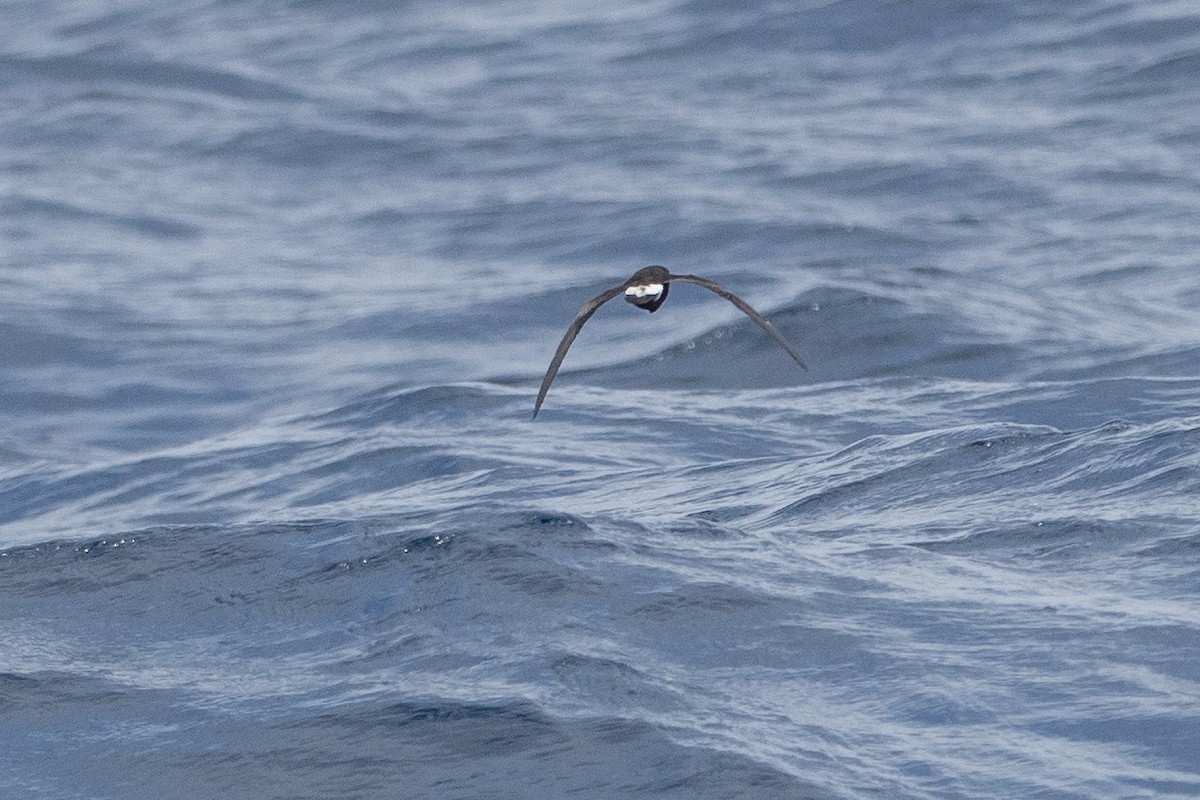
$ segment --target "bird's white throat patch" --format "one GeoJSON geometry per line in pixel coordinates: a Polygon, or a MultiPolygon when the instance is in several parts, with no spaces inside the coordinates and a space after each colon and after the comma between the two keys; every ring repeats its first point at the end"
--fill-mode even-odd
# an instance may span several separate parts
{"type": "Polygon", "coordinates": [[[661,283],[648,284],[631,286],[626,288],[625,293],[626,297],[632,297],[640,299],[645,297],[656,298],[662,294],[664,287],[661,283]]]}

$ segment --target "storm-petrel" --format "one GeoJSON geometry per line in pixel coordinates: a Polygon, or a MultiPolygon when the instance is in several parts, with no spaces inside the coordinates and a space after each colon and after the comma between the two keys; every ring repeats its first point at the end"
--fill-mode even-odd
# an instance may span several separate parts
{"type": "Polygon", "coordinates": [[[622,284],[607,290],[588,301],[573,320],[558,347],[542,382],[532,415],[536,416],[570,346],[588,319],[605,303],[623,292],[627,302],[652,313],[658,309],[668,297],[670,281],[686,282],[704,287],[728,300],[768,333],[774,341],[782,347],[801,368],[808,369],[803,361],[786,340],[770,322],[743,300],[714,281],[692,275],[673,274],[661,266],[647,266],[637,272],[622,284]]]}

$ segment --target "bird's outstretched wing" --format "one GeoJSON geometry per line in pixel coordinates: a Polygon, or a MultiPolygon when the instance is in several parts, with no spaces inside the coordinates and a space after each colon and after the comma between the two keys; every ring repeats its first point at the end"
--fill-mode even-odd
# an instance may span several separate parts
{"type": "Polygon", "coordinates": [[[769,334],[773,340],[783,348],[800,367],[807,370],[807,366],[773,324],[742,299],[719,284],[713,281],[693,275],[670,274],[669,280],[692,283],[708,289],[729,301],[769,334]]]}
{"type": "Polygon", "coordinates": [[[625,291],[627,282],[607,290],[587,302],[580,310],[563,337],[552,359],[541,385],[535,404],[533,415],[536,419],[539,410],[569,348],[586,322],[597,310],[602,305],[625,291]]]}

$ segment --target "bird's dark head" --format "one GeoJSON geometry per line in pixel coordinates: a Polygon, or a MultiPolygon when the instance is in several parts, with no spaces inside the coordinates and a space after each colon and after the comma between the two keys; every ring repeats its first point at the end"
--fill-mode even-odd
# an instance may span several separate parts
{"type": "Polygon", "coordinates": [[[625,283],[625,301],[653,313],[665,302],[669,292],[669,271],[661,266],[647,266],[636,273],[625,283]]]}

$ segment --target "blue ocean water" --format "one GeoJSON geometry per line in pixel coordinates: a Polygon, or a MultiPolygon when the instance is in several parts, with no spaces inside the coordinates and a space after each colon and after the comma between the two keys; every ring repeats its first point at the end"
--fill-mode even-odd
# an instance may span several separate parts
{"type": "Polygon", "coordinates": [[[1193,2],[886,0],[455,3],[310,0],[5,0],[0,66],[0,798],[1200,798],[1200,10],[1193,2]],[[653,317],[615,300],[588,322],[536,421],[530,419],[538,383],[567,324],[587,299],[651,262],[720,280],[767,314],[810,364],[805,373],[729,303],[682,283],[653,317]]]}

